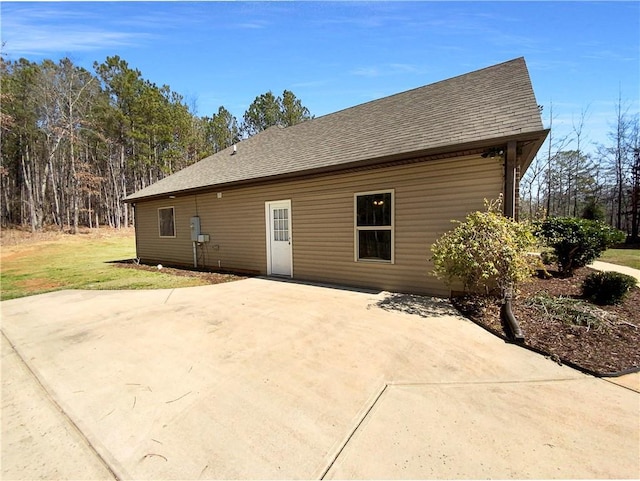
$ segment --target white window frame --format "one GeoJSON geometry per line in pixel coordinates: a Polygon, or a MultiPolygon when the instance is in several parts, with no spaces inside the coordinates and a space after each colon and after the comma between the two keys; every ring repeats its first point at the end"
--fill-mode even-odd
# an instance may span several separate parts
{"type": "Polygon", "coordinates": [[[176,236],[176,224],[175,207],[173,206],[168,206],[164,207],[161,207],[157,209],[158,211],[157,215],[158,221],[158,229],[159,237],[162,238],[175,238],[176,236]],[[163,210],[168,210],[166,209],[171,209],[172,211],[173,225],[173,235],[169,236],[163,235],[162,236],[160,211],[163,210]]]}
{"type": "Polygon", "coordinates": [[[387,189],[385,190],[381,190],[362,192],[358,192],[354,194],[354,210],[353,214],[354,218],[354,261],[357,262],[371,263],[390,264],[395,264],[395,189],[387,189]],[[376,194],[391,194],[391,225],[387,226],[357,226],[357,202],[359,196],[372,195],[376,194]],[[359,259],[359,231],[377,231],[379,230],[387,230],[391,232],[391,260],[379,259],[359,259]]]}

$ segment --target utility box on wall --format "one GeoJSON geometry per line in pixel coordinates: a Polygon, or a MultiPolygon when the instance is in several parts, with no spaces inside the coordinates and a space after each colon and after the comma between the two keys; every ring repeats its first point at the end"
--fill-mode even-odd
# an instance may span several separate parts
{"type": "Polygon", "coordinates": [[[197,216],[193,216],[195,217],[191,217],[190,225],[191,233],[191,241],[193,241],[197,242],[201,233],[200,226],[200,218],[197,216]]]}

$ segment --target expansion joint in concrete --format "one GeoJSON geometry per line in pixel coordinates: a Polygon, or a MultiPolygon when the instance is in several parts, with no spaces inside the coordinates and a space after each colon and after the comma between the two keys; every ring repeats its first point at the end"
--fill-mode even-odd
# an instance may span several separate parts
{"type": "Polygon", "coordinates": [[[636,393],[640,394],[640,390],[636,389],[636,388],[619,383],[613,381],[612,378],[604,377],[603,376],[602,380],[616,386],[621,387],[630,391],[636,393]]]}
{"type": "Polygon", "coordinates": [[[512,380],[498,380],[476,381],[464,381],[442,382],[393,382],[387,383],[387,386],[392,387],[409,387],[432,386],[456,386],[479,385],[517,384],[527,384],[550,383],[559,382],[582,381],[586,378],[583,377],[570,377],[566,378],[538,379],[512,380]]]}
{"type": "Polygon", "coordinates": [[[323,471],[319,479],[323,480],[335,463],[350,441],[383,395],[389,385],[388,383],[385,383],[369,405],[365,407],[363,414],[352,430],[341,444],[327,466],[323,471]]]}
{"type": "Polygon", "coordinates": [[[164,304],[168,304],[169,300],[173,293],[174,293],[175,289],[171,289],[171,290],[168,295],[164,302],[164,304]]]}

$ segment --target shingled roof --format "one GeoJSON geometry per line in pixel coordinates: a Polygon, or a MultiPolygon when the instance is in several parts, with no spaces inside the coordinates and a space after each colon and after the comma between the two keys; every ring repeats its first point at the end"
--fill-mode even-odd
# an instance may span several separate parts
{"type": "Polygon", "coordinates": [[[541,143],[546,136],[524,59],[518,58],[494,66],[349,108],[286,128],[272,127],[236,145],[236,153],[231,146],[127,197],[127,201],[202,190],[234,184],[349,168],[365,163],[382,162],[449,150],[457,147],[507,138],[516,139],[530,133],[541,143]]]}

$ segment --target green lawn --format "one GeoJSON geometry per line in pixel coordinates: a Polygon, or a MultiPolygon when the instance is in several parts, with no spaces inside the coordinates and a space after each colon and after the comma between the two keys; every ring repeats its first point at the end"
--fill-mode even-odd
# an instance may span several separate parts
{"type": "MultiPolygon", "coordinates": [[[[633,268],[640,269],[640,249],[608,249],[598,258],[595,260],[633,268]]],[[[533,252],[540,253],[544,251],[552,251],[552,249],[546,248],[539,248],[533,252]]]]}
{"type": "Polygon", "coordinates": [[[132,235],[125,236],[99,237],[84,235],[61,235],[57,238],[49,241],[7,247],[3,246],[0,268],[0,299],[4,300],[64,289],[148,289],[187,287],[205,284],[199,278],[173,276],[165,273],[132,269],[119,267],[110,262],[135,257],[135,241],[132,235]]]}
{"type": "Polygon", "coordinates": [[[609,249],[603,253],[598,260],[637,269],[640,269],[640,249],[609,249]]]}

